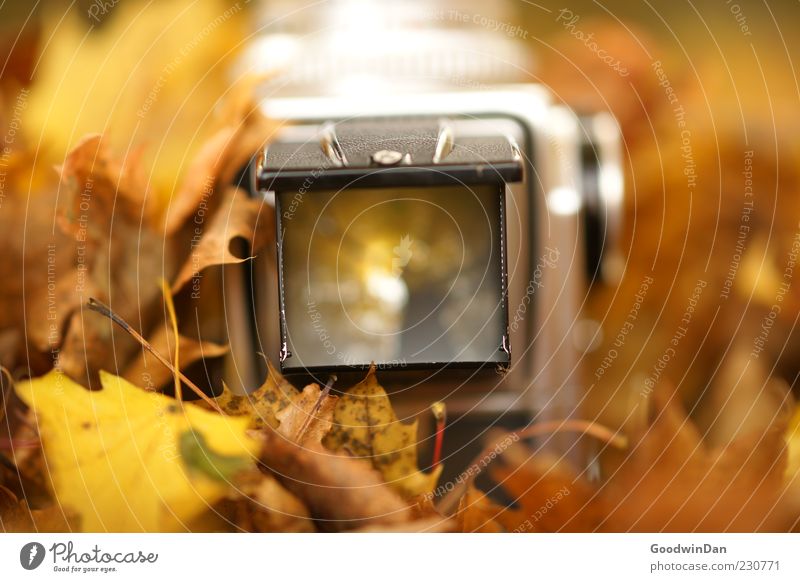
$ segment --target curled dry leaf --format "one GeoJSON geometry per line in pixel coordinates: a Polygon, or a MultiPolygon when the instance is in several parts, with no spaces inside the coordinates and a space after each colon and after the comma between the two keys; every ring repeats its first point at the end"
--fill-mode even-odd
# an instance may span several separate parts
{"type": "Polygon", "coordinates": [[[191,280],[198,277],[203,270],[211,266],[241,263],[247,259],[235,255],[231,250],[231,243],[237,239],[246,240],[251,253],[257,253],[267,241],[267,227],[272,218],[271,212],[263,212],[262,202],[248,197],[243,191],[236,188],[227,188],[222,203],[206,228],[203,224],[204,220],[195,220],[190,252],[172,285],[172,293],[177,293],[191,280]]]}
{"type": "Polygon", "coordinates": [[[385,484],[379,473],[366,462],[340,454],[333,453],[314,443],[303,446],[295,444],[276,432],[265,431],[263,448],[260,457],[263,468],[273,474],[288,489],[297,495],[309,508],[321,529],[329,531],[341,531],[370,526],[388,526],[406,523],[412,515],[410,508],[396,492],[385,484]]]}
{"type": "Polygon", "coordinates": [[[417,462],[417,422],[408,425],[399,421],[384,390],[378,383],[373,365],[363,381],[345,392],[338,402],[334,412],[334,425],[324,440],[324,445],[334,451],[347,451],[356,456],[368,459],[381,473],[386,481],[409,498],[433,491],[443,468],[438,466],[430,473],[424,473],[419,470],[417,462]]]}
{"type": "Polygon", "coordinates": [[[186,173],[186,179],[170,204],[166,219],[165,232],[170,235],[180,229],[191,216],[199,217],[199,210],[206,210],[217,205],[213,197],[217,188],[226,188],[233,185],[234,177],[257,151],[262,148],[277,126],[275,122],[268,120],[261,114],[259,105],[254,98],[258,84],[265,80],[259,76],[246,76],[232,86],[222,102],[217,116],[220,127],[203,145],[186,173]]]}
{"type": "Polygon", "coordinates": [[[63,340],[57,340],[59,365],[69,376],[83,384],[95,386],[99,369],[111,369],[132,357],[137,347],[136,341],[113,329],[110,322],[78,309],[92,296],[107,301],[113,294],[115,311],[128,321],[142,321],[148,328],[153,322],[160,296],[155,284],[163,269],[171,270],[169,254],[163,255],[162,235],[154,224],[153,213],[146,208],[144,185],[113,157],[108,146],[98,135],[86,137],[70,152],[61,168],[62,189],[58,213],[59,226],[70,238],[72,252],[67,265],[54,263],[52,269],[57,287],[65,291],[57,295],[52,312],[63,317],[63,324],[54,330],[42,313],[35,317],[31,330],[39,340],[41,350],[54,338],[48,334],[64,332],[63,340]],[[153,285],[142,285],[139,281],[153,281],[153,285]]]}

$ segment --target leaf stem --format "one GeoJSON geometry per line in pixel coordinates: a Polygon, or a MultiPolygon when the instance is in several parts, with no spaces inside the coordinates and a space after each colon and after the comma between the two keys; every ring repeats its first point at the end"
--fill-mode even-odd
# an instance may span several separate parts
{"type": "Polygon", "coordinates": [[[434,468],[438,467],[441,462],[444,432],[446,424],[446,408],[444,402],[439,401],[432,404],[430,408],[436,422],[435,443],[432,464],[434,468]]]}
{"type": "Polygon", "coordinates": [[[154,349],[150,343],[109,307],[95,298],[90,297],[87,304],[88,308],[101,314],[110,319],[133,337],[160,362],[176,375],[194,392],[215,410],[220,413],[224,414],[218,404],[211,398],[207,395],[179,370],[176,370],[172,364],[162,355],[154,349]]]}

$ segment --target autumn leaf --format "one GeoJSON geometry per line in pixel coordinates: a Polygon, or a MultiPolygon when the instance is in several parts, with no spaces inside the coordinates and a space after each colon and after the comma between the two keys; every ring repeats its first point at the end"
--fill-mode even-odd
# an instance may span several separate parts
{"type": "Polygon", "coordinates": [[[458,510],[455,516],[458,530],[463,533],[496,533],[512,531],[512,529],[504,527],[500,522],[503,516],[508,515],[512,511],[491,501],[488,497],[473,486],[469,486],[460,500],[458,510]]]}
{"type": "Polygon", "coordinates": [[[264,443],[259,457],[263,469],[270,472],[288,489],[303,500],[322,529],[329,531],[340,531],[372,526],[388,526],[404,524],[414,515],[408,505],[393,488],[384,483],[380,474],[368,462],[332,452],[313,442],[300,446],[274,431],[267,431],[263,433],[264,443]]]}
{"type": "Polygon", "coordinates": [[[16,495],[7,488],[0,486],[0,530],[6,533],[37,532],[70,532],[79,530],[79,521],[78,517],[70,513],[64,508],[53,505],[43,509],[31,509],[25,499],[17,499],[16,495]]]}
{"type": "Polygon", "coordinates": [[[169,234],[174,233],[193,215],[202,219],[197,211],[217,207],[211,198],[215,192],[211,185],[233,186],[234,177],[259,149],[264,147],[266,141],[277,128],[278,124],[265,118],[261,113],[260,103],[255,97],[258,93],[258,85],[265,80],[257,75],[246,75],[232,85],[218,108],[216,121],[219,126],[211,137],[202,145],[187,171],[185,180],[172,200],[166,216],[165,231],[169,234]]]}
{"type": "Polygon", "coordinates": [[[246,436],[247,420],[233,419],[208,412],[192,404],[183,404],[160,394],[145,391],[112,374],[101,373],[102,391],[89,392],[56,370],[45,376],[19,385],[16,392],[36,413],[48,468],[57,502],[73,509],[82,517],[82,531],[177,531],[227,492],[231,472],[248,465],[258,444],[246,436]]]}
{"type": "Polygon", "coordinates": [[[273,477],[255,470],[237,478],[235,488],[231,489],[226,497],[215,505],[214,512],[220,514],[234,530],[252,532],[312,532],[316,530],[307,507],[300,499],[285,488],[273,477]]]}
{"type": "Polygon", "coordinates": [[[36,143],[43,141],[59,160],[74,144],[76,137],[92,132],[107,132],[116,151],[129,151],[132,144],[149,144],[141,165],[154,189],[155,201],[162,205],[188,172],[191,161],[214,130],[212,111],[218,106],[221,97],[230,90],[230,68],[247,27],[245,11],[219,0],[197,3],[187,0],[157,3],[119,2],[103,19],[103,26],[92,26],[80,9],[43,13],[46,36],[51,41],[43,44],[23,127],[36,143]],[[214,33],[201,36],[199,32],[210,28],[214,33]]]}
{"type": "Polygon", "coordinates": [[[156,308],[161,305],[157,279],[165,271],[171,273],[173,261],[147,200],[146,181],[137,178],[131,166],[137,163],[133,159],[125,167],[112,152],[107,140],[98,135],[90,135],[81,140],[69,153],[60,169],[62,188],[56,214],[60,230],[69,237],[65,256],[57,256],[50,266],[57,292],[49,317],[56,317],[56,326],[51,325],[42,313],[30,314],[29,326],[39,351],[58,347],[58,366],[70,377],[87,386],[96,385],[98,370],[118,367],[136,354],[139,347],[135,341],[114,329],[109,321],[82,313],[81,309],[90,296],[107,301],[113,294],[115,311],[125,319],[140,321],[149,328],[155,322],[156,308]],[[153,281],[143,285],[140,281],[153,281]]]}
{"type": "Polygon", "coordinates": [[[226,191],[222,204],[210,220],[207,227],[195,227],[202,234],[172,285],[172,293],[177,293],[190,281],[205,269],[211,266],[241,263],[247,259],[233,255],[230,243],[237,238],[248,242],[248,249],[254,253],[261,249],[266,241],[264,226],[272,223],[272,213],[263,207],[262,201],[250,198],[241,190],[229,187],[226,191]]]}
{"type": "Polygon", "coordinates": [[[509,463],[509,456],[513,456],[515,448],[524,448],[520,445],[513,445],[504,457],[502,462],[492,467],[491,473],[496,482],[500,483],[514,501],[519,510],[506,510],[493,518],[505,523],[509,530],[522,533],[535,532],[595,531],[606,516],[606,509],[602,499],[597,495],[595,487],[582,478],[563,460],[542,454],[524,456],[509,463]]]}
{"type": "Polygon", "coordinates": [[[408,425],[399,421],[384,390],[379,384],[373,367],[362,382],[351,388],[339,399],[334,412],[334,425],[323,442],[325,446],[334,451],[347,451],[356,456],[369,459],[375,468],[379,470],[387,482],[409,498],[434,490],[443,467],[437,467],[430,473],[424,473],[419,470],[417,462],[417,422],[408,425]]]}
{"type": "Polygon", "coordinates": [[[616,532],[639,531],[785,531],[791,527],[793,511],[787,509],[783,431],[776,426],[762,434],[740,436],[726,446],[717,448],[708,446],[672,396],[666,390],[656,390],[650,397],[650,423],[630,434],[628,450],[616,464],[605,461],[605,481],[591,483],[580,473],[560,459],[549,457],[544,453],[510,447],[499,465],[493,467],[492,474],[520,508],[520,519],[515,529],[522,531],[597,531],[616,532]]]}
{"type": "Polygon", "coordinates": [[[266,380],[257,390],[245,395],[234,394],[227,386],[223,385],[223,392],[216,398],[216,402],[227,415],[234,416],[246,416],[249,420],[251,426],[257,429],[268,427],[276,428],[280,425],[277,415],[288,406],[299,393],[296,388],[268,363],[268,372],[266,380]]]}
{"type": "Polygon", "coordinates": [[[289,405],[277,413],[276,417],[279,422],[278,432],[289,439],[301,445],[307,442],[320,443],[332,426],[332,420],[338,398],[329,394],[322,390],[316,384],[306,385],[303,391],[293,396],[289,405]]]}
{"type": "Polygon", "coordinates": [[[788,516],[782,511],[780,501],[783,492],[786,461],[784,437],[785,430],[779,421],[765,431],[739,436],[723,447],[709,447],[669,390],[655,390],[651,396],[651,424],[631,436],[631,446],[625,459],[610,474],[602,489],[602,495],[608,508],[601,529],[613,531],[764,531],[781,530],[788,516]]]}

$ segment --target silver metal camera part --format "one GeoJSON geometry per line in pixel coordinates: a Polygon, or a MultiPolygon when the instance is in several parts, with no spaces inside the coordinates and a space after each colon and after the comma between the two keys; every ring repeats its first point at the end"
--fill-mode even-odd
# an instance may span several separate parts
{"type": "MultiPolygon", "coordinates": [[[[318,261],[326,262],[313,241],[325,224],[287,221],[285,214],[295,203],[292,220],[305,209],[325,223],[325,207],[356,191],[360,210],[337,209],[346,225],[359,222],[361,210],[410,195],[423,200],[442,195],[420,184],[375,183],[365,190],[351,187],[366,175],[400,175],[404,167],[432,176],[454,143],[474,156],[464,165],[497,171],[478,144],[496,141],[516,151],[521,178],[496,181],[503,211],[501,240],[474,230],[454,256],[492,239],[503,251],[502,295],[495,289],[486,296],[505,302],[503,326],[489,316],[492,306],[473,303],[478,322],[467,329],[464,350],[484,323],[491,327],[489,345],[502,336],[511,357],[497,362],[482,351],[481,362],[496,364],[491,374],[466,373],[456,378],[443,372],[460,357],[445,350],[418,361],[380,337],[404,328],[402,324],[379,321],[363,335],[333,346],[338,362],[360,368],[370,357],[364,347],[373,347],[376,362],[384,361],[387,380],[406,363],[435,365],[409,366],[397,401],[415,411],[416,403],[444,399],[453,413],[479,410],[490,414],[518,410],[537,420],[574,417],[585,390],[580,361],[598,327],[586,323],[581,309],[594,280],[612,278],[620,263],[616,246],[623,195],[620,135],[615,121],[606,112],[583,118],[555,102],[545,88],[533,82],[533,47],[519,36],[499,33],[481,24],[488,7],[476,2],[454,8],[445,3],[333,1],[299,10],[290,3],[270,3],[262,12],[262,32],[247,51],[237,73],[265,73],[262,108],[266,116],[286,123],[258,158],[255,187],[279,219],[278,237],[289,236],[294,246],[305,240],[318,261]],[[430,136],[424,147],[403,141],[414,133],[396,130],[402,126],[423,125],[430,136]],[[383,142],[370,133],[368,150],[353,144],[359,127],[385,133],[383,142]],[[343,175],[356,166],[348,181],[320,186],[320,176],[343,175]],[[349,150],[364,156],[354,167],[349,150]],[[371,346],[364,340],[371,332],[376,338],[371,346]],[[292,156],[305,155],[301,164],[292,156]]],[[[329,325],[351,319],[347,311],[359,298],[360,289],[337,287],[335,264],[341,248],[331,253],[330,284],[343,308],[328,322],[318,304],[322,325],[302,294],[325,283],[323,270],[308,271],[309,260],[298,262],[310,285],[294,282],[291,297],[279,286],[288,279],[285,249],[274,248],[247,268],[247,278],[226,277],[226,302],[232,346],[231,367],[247,389],[258,384],[264,368],[260,352],[292,373],[291,358],[314,374],[325,372],[325,338],[331,336],[329,325]],[[294,336],[303,346],[290,348],[294,336]]],[[[400,289],[397,281],[383,274],[374,279],[376,297],[420,296],[424,276],[400,289]]],[[[443,173],[485,212],[495,194],[480,193],[479,183],[459,183],[457,174],[443,173]]],[[[403,219],[413,223],[406,209],[396,208],[397,223],[389,229],[403,255],[403,219]]],[[[431,240],[418,240],[429,252],[447,224],[427,216],[431,240]]],[[[480,285],[466,278],[467,294],[474,298],[480,285]]],[[[430,307],[431,316],[441,316],[447,302],[430,307]]],[[[464,317],[470,310],[455,302],[454,313],[464,317]]],[[[509,22],[509,15],[492,14],[494,22],[509,22]]],[[[391,258],[382,268],[391,275],[391,258]]],[[[453,213],[439,198],[433,202],[453,213]]]]}

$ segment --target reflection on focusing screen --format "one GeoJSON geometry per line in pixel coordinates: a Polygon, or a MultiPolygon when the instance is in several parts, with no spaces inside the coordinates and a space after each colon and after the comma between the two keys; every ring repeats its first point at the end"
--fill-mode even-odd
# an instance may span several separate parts
{"type": "Polygon", "coordinates": [[[314,191],[301,196],[291,191],[278,195],[281,209],[293,207],[293,213],[280,211],[283,258],[281,270],[285,309],[284,329],[290,355],[283,365],[290,368],[313,368],[319,366],[361,366],[371,364],[404,366],[428,362],[469,364],[507,362],[508,354],[501,350],[506,326],[503,256],[501,252],[502,187],[483,185],[475,187],[449,186],[431,188],[351,189],[340,191],[314,191]]]}

